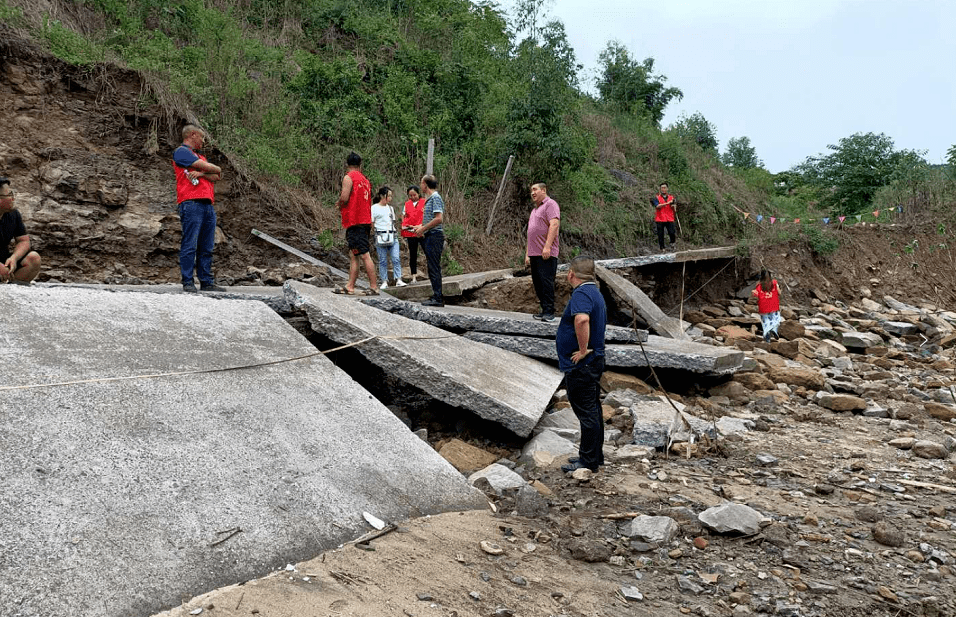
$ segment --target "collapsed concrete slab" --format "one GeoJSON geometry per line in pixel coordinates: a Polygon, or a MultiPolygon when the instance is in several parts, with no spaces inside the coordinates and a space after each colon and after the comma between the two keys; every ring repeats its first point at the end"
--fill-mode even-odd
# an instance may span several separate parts
{"type": "Polygon", "coordinates": [[[700,435],[706,435],[712,439],[717,437],[713,424],[700,419],[686,412],[684,404],[674,401],[672,406],[664,396],[638,395],[629,410],[634,422],[632,444],[652,447],[658,449],[667,447],[669,441],[688,441],[700,435]]]}
{"type": "MultiPolygon", "coordinates": [[[[554,339],[558,328],[559,321],[543,322],[533,319],[531,314],[460,306],[430,307],[385,296],[362,299],[365,304],[445,329],[456,331],[473,331],[542,337],[554,339]]],[[[606,342],[634,343],[647,340],[647,331],[614,326],[607,326],[606,342]]]]}
{"type": "MultiPolygon", "coordinates": [[[[605,366],[618,368],[652,366],[656,368],[671,368],[715,375],[733,374],[743,366],[745,354],[739,350],[686,341],[675,341],[671,339],[650,335],[643,346],[633,345],[608,344],[605,349],[605,366]]],[[[463,337],[535,358],[558,361],[554,341],[529,337],[500,335],[480,332],[467,332],[463,337]]]]}
{"type": "MultiPolygon", "coordinates": [[[[664,264],[669,264],[719,259],[733,259],[736,254],[736,246],[716,247],[641,256],[636,256],[613,259],[597,260],[594,264],[609,269],[631,268],[664,264]]],[[[557,270],[565,271],[569,268],[568,264],[561,264],[557,270]]],[[[752,284],[748,289],[748,298],[752,284]]]]}
{"type": "Polygon", "coordinates": [[[638,287],[621,276],[599,266],[594,269],[597,277],[603,281],[614,295],[633,308],[652,330],[663,336],[678,340],[690,340],[684,330],[691,324],[684,324],[679,320],[668,316],[645,294],[638,287]]]}
{"type": "Polygon", "coordinates": [[[0,495],[0,613],[27,617],[57,615],[151,615],[211,589],[258,577],[287,563],[304,560],[369,530],[363,510],[389,522],[442,511],[485,507],[485,500],[446,462],[358,384],[321,354],[271,310],[262,303],[181,295],[119,294],[93,290],[0,285],[5,326],[0,331],[0,359],[11,368],[0,386],[0,495]],[[296,358],[300,360],[238,370],[204,371],[296,358]],[[54,388],[29,386],[70,381],[54,388]]]}
{"type": "Polygon", "coordinates": [[[353,343],[370,337],[377,337],[356,347],[367,359],[396,377],[449,404],[469,410],[486,419],[499,423],[520,436],[528,436],[537,423],[562,379],[562,374],[552,367],[494,347],[480,344],[429,325],[365,305],[354,297],[333,294],[330,290],[290,281],[286,284],[287,296],[292,304],[306,312],[314,330],[341,344],[353,343]]]}
{"type": "MultiPolygon", "coordinates": [[[[477,289],[487,284],[513,277],[511,268],[493,271],[472,273],[443,277],[442,282],[442,293],[444,297],[455,297],[463,295],[465,292],[477,289]]],[[[422,300],[431,297],[432,289],[429,281],[426,279],[422,282],[415,283],[400,287],[392,287],[385,289],[386,293],[397,298],[407,300],[422,300]]]]}
{"type": "MultiPolygon", "coordinates": [[[[287,314],[293,311],[284,296],[283,288],[279,286],[231,286],[225,288],[226,292],[199,292],[204,296],[220,299],[257,300],[265,303],[280,314],[287,314]]],[[[71,283],[35,283],[34,286],[51,288],[66,287],[118,292],[141,293],[177,294],[186,294],[180,284],[134,285],[118,285],[71,283]]]]}

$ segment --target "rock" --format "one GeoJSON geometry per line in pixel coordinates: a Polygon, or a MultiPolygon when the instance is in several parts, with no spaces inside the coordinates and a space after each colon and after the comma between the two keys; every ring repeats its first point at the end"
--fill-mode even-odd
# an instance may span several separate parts
{"type": "Polygon", "coordinates": [[[770,466],[775,465],[779,462],[777,458],[767,454],[758,454],[755,458],[757,464],[761,466],[770,466]]]}
{"type": "Polygon", "coordinates": [[[885,344],[882,338],[877,334],[866,332],[846,332],[842,333],[841,340],[842,345],[849,349],[864,350],[868,348],[882,346],[885,344]]]}
{"type": "Polygon", "coordinates": [[[465,474],[484,468],[492,464],[497,460],[498,456],[457,439],[452,439],[443,445],[439,451],[440,455],[459,471],[465,474]]]}
{"type": "Polygon", "coordinates": [[[888,444],[889,445],[896,448],[906,450],[912,449],[915,444],[917,440],[914,438],[910,438],[897,438],[889,441],[888,444]]]}
{"type": "Polygon", "coordinates": [[[854,514],[858,520],[865,522],[874,523],[883,520],[883,513],[877,508],[873,506],[863,506],[854,511],[854,514]]]}
{"type": "Polygon", "coordinates": [[[548,502],[536,488],[526,484],[517,489],[515,496],[515,509],[519,516],[530,518],[537,518],[547,516],[549,509],[548,502]]]}
{"type": "Polygon", "coordinates": [[[786,320],[781,323],[778,328],[778,333],[781,338],[788,340],[792,340],[804,337],[806,333],[806,329],[800,322],[793,320],[786,320]]]}
{"type": "Polygon", "coordinates": [[[905,543],[905,537],[902,531],[896,527],[891,527],[885,522],[879,522],[872,527],[871,530],[875,541],[886,546],[895,547],[902,547],[905,543]]]}
{"type": "MultiPolygon", "coordinates": [[[[630,413],[634,421],[632,442],[637,445],[642,445],[657,448],[667,447],[669,433],[677,412],[671,406],[663,396],[639,396],[630,407],[630,413]]],[[[716,438],[712,423],[706,422],[683,411],[684,405],[676,401],[675,405],[695,433],[706,434],[712,439],[716,438]]],[[[672,436],[675,441],[690,441],[690,434],[685,427],[672,436]]]]}
{"type": "Polygon", "coordinates": [[[711,397],[718,396],[724,396],[733,401],[749,401],[751,392],[741,383],[735,380],[710,388],[708,393],[711,397]]]}
{"type": "Polygon", "coordinates": [[[490,555],[500,555],[504,553],[504,549],[496,543],[491,541],[484,540],[480,541],[479,545],[482,551],[490,555]]]}
{"type": "Polygon", "coordinates": [[[681,548],[677,548],[668,552],[668,557],[672,559],[678,559],[683,556],[683,552],[681,548]]]}
{"type": "Polygon", "coordinates": [[[749,432],[753,428],[754,424],[752,420],[736,418],[729,416],[722,416],[716,423],[718,433],[723,436],[749,432]]]}
{"type": "Polygon", "coordinates": [[[757,511],[745,505],[727,502],[720,505],[707,509],[698,516],[698,520],[706,527],[718,533],[738,533],[744,535],[753,535],[760,531],[760,526],[763,516],[757,511]]]}
{"type": "Polygon", "coordinates": [[[617,461],[626,461],[646,459],[650,459],[654,457],[656,453],[655,448],[648,446],[643,446],[632,444],[627,444],[613,450],[608,458],[617,461]]]}
{"type": "Polygon", "coordinates": [[[649,543],[663,544],[671,541],[681,531],[678,523],[672,518],[661,516],[649,516],[641,515],[621,527],[621,534],[627,537],[640,539],[649,543]]]}
{"type": "Polygon", "coordinates": [[[678,576],[678,585],[681,592],[688,592],[698,596],[705,591],[705,588],[692,580],[687,576],[680,575],[682,576],[678,576]]]}
{"type": "Polygon", "coordinates": [[[862,308],[866,311],[871,312],[881,312],[885,310],[884,306],[868,298],[863,298],[860,304],[862,308]]]}
{"type": "Polygon", "coordinates": [[[833,358],[831,362],[831,366],[835,369],[842,371],[848,371],[853,370],[853,362],[849,357],[843,356],[833,358]]]}
{"type": "Polygon", "coordinates": [[[620,592],[624,597],[628,601],[641,601],[645,598],[635,586],[627,586],[625,587],[621,587],[620,592]]]}
{"type": "Polygon", "coordinates": [[[826,380],[824,376],[820,373],[810,369],[785,367],[770,370],[768,375],[771,381],[775,383],[782,383],[814,390],[821,390],[825,388],[826,380]]]}
{"type": "Polygon", "coordinates": [[[594,473],[591,469],[585,468],[580,468],[575,470],[571,473],[571,477],[576,480],[584,482],[589,481],[593,477],[594,473]]]}
{"type": "Polygon", "coordinates": [[[847,356],[847,348],[833,340],[827,339],[823,339],[817,348],[816,355],[824,357],[829,357],[833,358],[847,356]]]}
{"type": "Polygon", "coordinates": [[[910,550],[905,553],[905,557],[911,561],[918,563],[922,563],[926,560],[923,554],[916,550],[910,550]]]}
{"type": "Polygon", "coordinates": [[[526,444],[519,459],[523,463],[537,467],[546,467],[564,463],[564,459],[576,453],[578,449],[574,443],[551,430],[547,429],[537,435],[526,444]],[[544,453],[548,456],[537,456],[544,453]]]}
{"type": "Polygon", "coordinates": [[[877,591],[880,596],[889,601],[894,603],[899,602],[899,599],[895,593],[886,586],[879,586],[877,591]]]}
{"type": "Polygon", "coordinates": [[[949,456],[949,451],[941,444],[927,440],[918,440],[912,447],[913,454],[919,457],[929,459],[947,459],[949,456]]]}
{"type": "Polygon", "coordinates": [[[754,340],[758,337],[748,330],[735,325],[725,325],[718,328],[716,334],[727,339],[735,339],[754,340]]]}
{"type": "Polygon", "coordinates": [[[483,469],[474,473],[468,477],[468,482],[473,485],[480,479],[483,478],[487,480],[494,491],[498,494],[505,490],[519,488],[528,484],[526,480],[518,474],[507,467],[498,463],[494,463],[483,469]]]}
{"type": "Polygon", "coordinates": [[[548,413],[544,414],[534,430],[535,434],[547,429],[571,441],[576,441],[580,439],[580,424],[569,403],[566,407],[563,406],[552,413],[548,413]]]}
{"type": "Polygon", "coordinates": [[[821,394],[816,401],[819,405],[830,410],[839,412],[861,410],[866,409],[867,404],[864,399],[854,396],[843,394],[821,394]]]}
{"type": "Polygon", "coordinates": [[[938,420],[947,421],[953,420],[956,416],[956,408],[936,402],[924,402],[924,408],[930,416],[938,420]]]}
{"type": "Polygon", "coordinates": [[[864,417],[885,418],[889,418],[889,410],[885,407],[874,402],[870,401],[867,405],[862,414],[864,417]]]}
{"type": "Polygon", "coordinates": [[[816,346],[811,344],[805,339],[799,339],[792,341],[779,341],[771,344],[772,351],[787,358],[792,360],[801,357],[812,357],[815,353],[816,346]]]}
{"type": "Polygon", "coordinates": [[[709,544],[708,540],[703,537],[699,536],[693,539],[693,543],[694,547],[700,550],[703,550],[707,548],[709,544]]]}
{"type": "Polygon", "coordinates": [[[612,371],[605,371],[602,376],[600,383],[601,387],[604,392],[610,392],[622,389],[627,389],[635,392],[638,394],[654,394],[654,389],[642,380],[632,375],[625,374],[612,371]]]}
{"type": "Polygon", "coordinates": [[[750,372],[734,374],[733,381],[741,384],[746,388],[753,391],[766,390],[774,390],[776,387],[773,381],[761,374],[750,372]]]}
{"type": "Polygon", "coordinates": [[[884,331],[891,335],[899,337],[909,335],[913,335],[920,331],[916,325],[906,322],[901,322],[887,321],[882,324],[884,331]]]}
{"type": "Polygon", "coordinates": [[[573,538],[567,545],[573,559],[590,563],[605,562],[611,557],[611,549],[601,542],[582,538],[573,538]]]}

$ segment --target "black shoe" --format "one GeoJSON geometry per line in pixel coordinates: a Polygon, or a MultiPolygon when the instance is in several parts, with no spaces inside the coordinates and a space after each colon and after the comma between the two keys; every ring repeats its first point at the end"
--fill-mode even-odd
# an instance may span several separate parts
{"type": "Polygon", "coordinates": [[[183,291],[189,293],[198,293],[198,291],[196,287],[193,283],[188,283],[183,285],[183,291]]]}
{"type": "Polygon", "coordinates": [[[213,284],[202,284],[199,291],[208,292],[227,292],[226,288],[213,284]]]}
{"type": "Polygon", "coordinates": [[[537,314],[532,316],[533,318],[544,322],[551,322],[555,318],[553,314],[537,314]]]}
{"type": "Polygon", "coordinates": [[[580,462],[580,458],[578,457],[568,457],[567,462],[571,464],[575,464],[580,462]]]}
{"type": "Polygon", "coordinates": [[[779,335],[776,331],[772,331],[771,330],[770,335],[774,340],[778,340],[780,339],[779,335]]]}
{"type": "Polygon", "coordinates": [[[532,315],[533,319],[540,320],[543,315],[544,314],[540,312],[532,315]]]}
{"type": "Polygon", "coordinates": [[[592,468],[583,465],[579,460],[577,462],[561,466],[562,472],[569,473],[581,469],[585,468],[589,469],[593,472],[598,472],[598,467],[592,468]]]}
{"type": "Polygon", "coordinates": [[[435,307],[444,307],[444,301],[433,298],[429,299],[421,303],[422,306],[435,307]]]}

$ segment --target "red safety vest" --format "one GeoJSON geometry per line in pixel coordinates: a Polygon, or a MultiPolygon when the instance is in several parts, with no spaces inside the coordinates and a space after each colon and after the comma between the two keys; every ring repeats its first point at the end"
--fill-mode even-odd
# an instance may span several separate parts
{"type": "Polygon", "coordinates": [[[673,222],[675,219],[675,214],[671,204],[674,200],[674,195],[668,194],[666,198],[659,194],[657,196],[658,204],[667,204],[662,207],[656,208],[655,219],[656,222],[673,222]]]}
{"type": "MultiPolygon", "coordinates": [[[[198,179],[198,184],[193,185],[188,176],[188,169],[179,166],[173,161],[173,165],[176,179],[177,199],[177,205],[188,200],[208,199],[210,203],[214,203],[215,193],[215,187],[213,183],[204,177],[198,179]]],[[[195,153],[201,160],[206,161],[206,157],[198,153],[195,153]]]]}
{"type": "Polygon", "coordinates": [[[366,224],[371,225],[372,221],[371,210],[371,186],[369,181],[359,170],[352,170],[346,174],[352,181],[352,187],[347,206],[341,210],[341,217],[342,227],[346,228],[356,225],[366,224]]]}
{"type": "Polygon", "coordinates": [[[772,282],[771,292],[764,291],[762,286],[759,282],[753,293],[758,299],[758,312],[762,314],[772,313],[780,310],[778,285],[775,279],[772,282]]]}
{"type": "MultiPolygon", "coordinates": [[[[416,203],[409,200],[405,203],[404,210],[404,216],[402,222],[402,227],[415,226],[421,225],[423,221],[424,206],[426,199],[420,198],[416,203]]],[[[414,233],[403,229],[401,235],[404,237],[416,237],[414,233]]]]}

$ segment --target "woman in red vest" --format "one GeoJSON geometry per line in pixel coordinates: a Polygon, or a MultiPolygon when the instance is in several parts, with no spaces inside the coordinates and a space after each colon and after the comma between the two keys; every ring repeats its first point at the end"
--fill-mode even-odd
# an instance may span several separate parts
{"type": "Polygon", "coordinates": [[[420,245],[424,251],[423,239],[416,236],[410,229],[422,224],[425,200],[421,199],[418,187],[410,186],[407,191],[408,199],[404,204],[402,216],[402,236],[406,239],[409,250],[409,267],[411,274],[411,283],[417,282],[417,264],[418,252],[420,245]]]}
{"type": "Polygon", "coordinates": [[[760,274],[760,281],[752,293],[758,300],[758,310],[760,314],[765,342],[770,342],[771,336],[775,339],[779,339],[778,328],[781,323],[778,282],[772,278],[771,273],[764,268],[760,274]]]}

